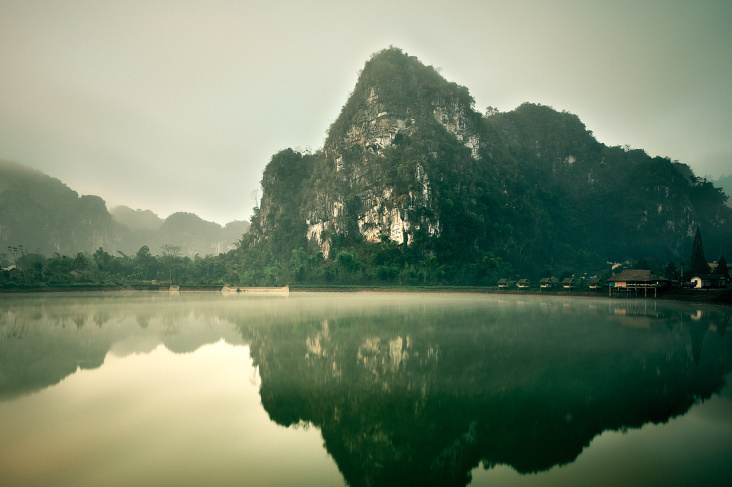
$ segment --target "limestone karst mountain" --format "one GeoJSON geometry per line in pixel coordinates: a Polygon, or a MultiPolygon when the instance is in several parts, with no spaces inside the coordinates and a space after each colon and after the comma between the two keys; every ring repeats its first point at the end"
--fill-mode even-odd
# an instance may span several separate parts
{"type": "Polygon", "coordinates": [[[249,222],[231,222],[224,227],[189,213],[174,213],[164,220],[149,211],[134,210],[124,207],[118,207],[109,212],[104,199],[93,195],[80,195],[59,180],[20,164],[0,161],[0,252],[11,246],[22,246],[24,252],[38,253],[49,256],[55,253],[74,256],[79,252],[92,253],[100,247],[113,254],[118,251],[132,255],[145,244],[153,254],[160,254],[163,244],[180,245],[182,255],[214,255],[234,249],[235,243],[248,230],[249,222]]]}
{"type": "Polygon", "coordinates": [[[266,245],[277,258],[288,260],[292,251],[301,248],[333,259],[343,249],[359,253],[362,262],[395,245],[412,256],[412,267],[461,269],[479,280],[509,262],[517,271],[602,266],[608,259],[649,259],[662,262],[687,255],[696,227],[702,227],[708,247],[722,254],[732,254],[732,211],[725,205],[726,195],[708,181],[696,177],[687,165],[665,158],[651,158],[642,150],[607,146],[597,141],[577,116],[541,105],[525,104],[510,112],[477,111],[467,88],[445,80],[435,69],[394,47],[376,53],[366,64],[338,119],[331,126],[323,148],[313,154],[301,154],[289,149],[274,155],[263,174],[263,197],[253,220],[252,241],[266,245]]]}

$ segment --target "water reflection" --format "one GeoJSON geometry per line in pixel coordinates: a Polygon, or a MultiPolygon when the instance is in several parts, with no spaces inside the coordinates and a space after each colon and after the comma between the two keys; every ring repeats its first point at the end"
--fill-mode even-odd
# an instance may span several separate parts
{"type": "Polygon", "coordinates": [[[652,422],[663,422],[688,410],[691,405],[721,389],[724,375],[731,369],[730,340],[723,337],[730,316],[724,312],[661,308],[641,303],[616,304],[550,300],[494,300],[479,301],[425,298],[420,307],[384,309],[365,308],[354,314],[324,313],[322,319],[262,328],[251,334],[252,354],[262,376],[261,399],[271,418],[284,426],[308,421],[322,430],[325,443],[350,485],[466,485],[473,466],[506,464],[523,473],[536,472],[573,461],[595,436],[606,430],[624,430],[652,422]]]}
{"type": "MultiPolygon", "coordinates": [[[[215,343],[248,344],[254,368],[239,372],[257,392],[268,417],[281,426],[311,425],[321,432],[326,449],[349,485],[467,485],[474,468],[507,465],[521,473],[538,472],[573,462],[594,438],[606,431],[625,431],[651,423],[663,424],[721,390],[732,367],[732,339],[725,333],[731,317],[726,309],[672,306],[651,300],[606,300],[423,294],[294,294],[288,298],[199,295],[136,294],[121,296],[34,296],[0,297],[0,403],[47,388],[79,370],[98,368],[112,357],[121,358],[156,354],[161,346],[173,356],[185,355],[215,343]]],[[[712,465],[730,469],[712,458],[712,465]]]]}
{"type": "Polygon", "coordinates": [[[244,343],[242,336],[231,323],[221,319],[210,301],[173,300],[169,297],[152,294],[133,293],[129,295],[17,296],[0,296],[0,400],[8,399],[53,385],[79,369],[95,369],[102,365],[107,354],[117,343],[117,353],[149,352],[161,343],[171,351],[179,353],[191,352],[203,345],[223,339],[232,344],[244,343]]]}

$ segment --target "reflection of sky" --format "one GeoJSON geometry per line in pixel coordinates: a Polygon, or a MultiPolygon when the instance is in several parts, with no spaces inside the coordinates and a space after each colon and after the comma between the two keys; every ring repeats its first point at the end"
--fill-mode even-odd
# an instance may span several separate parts
{"type": "MultiPolygon", "coordinates": [[[[666,424],[647,424],[639,429],[632,429],[625,432],[609,431],[597,436],[572,464],[564,466],[556,466],[537,475],[520,475],[509,466],[499,465],[487,471],[481,467],[474,469],[472,486],[554,486],[585,485],[590,478],[594,487],[639,486],[657,485],[672,486],[701,485],[705,486],[728,485],[732,465],[719,465],[719,452],[732,452],[732,388],[728,385],[722,392],[701,404],[696,405],[685,415],[671,420],[666,424]]],[[[729,374],[727,384],[732,379],[729,374]]]]}
{"type": "Polygon", "coordinates": [[[296,484],[343,485],[342,477],[322,446],[322,439],[317,429],[286,429],[272,423],[260,403],[256,372],[252,366],[248,347],[230,345],[220,341],[187,354],[173,354],[161,345],[148,353],[135,353],[122,357],[110,352],[99,369],[78,371],[55,386],[17,400],[0,403],[0,475],[5,485],[205,485],[220,485],[232,483],[251,485],[296,484]]]}

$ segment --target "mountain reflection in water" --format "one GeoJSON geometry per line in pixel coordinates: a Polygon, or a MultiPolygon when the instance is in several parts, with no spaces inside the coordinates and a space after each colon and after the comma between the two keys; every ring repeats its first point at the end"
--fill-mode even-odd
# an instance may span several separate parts
{"type": "MultiPolygon", "coordinates": [[[[260,400],[271,420],[283,426],[310,425],[320,430],[326,449],[349,485],[467,485],[474,468],[507,464],[520,473],[539,472],[574,461],[595,437],[608,430],[623,431],[650,423],[665,423],[721,390],[732,367],[732,339],[725,333],[731,317],[727,309],[673,306],[650,300],[603,300],[456,294],[294,294],[288,298],[196,295],[175,296],[136,294],[124,296],[0,296],[0,401],[8,401],[54,385],[78,369],[101,367],[110,350],[117,354],[147,353],[161,343],[173,353],[189,353],[208,343],[248,344],[254,366],[258,368],[260,400]]],[[[730,474],[730,467],[719,461],[720,474],[730,474]]]]}

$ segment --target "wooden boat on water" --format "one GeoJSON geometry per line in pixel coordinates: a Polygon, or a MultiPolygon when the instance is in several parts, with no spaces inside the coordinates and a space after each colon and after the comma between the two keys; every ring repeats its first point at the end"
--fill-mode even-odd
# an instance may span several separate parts
{"type": "Polygon", "coordinates": [[[263,294],[278,295],[289,295],[289,285],[281,287],[236,287],[224,286],[221,290],[223,294],[244,294],[259,295],[263,294]]]}

